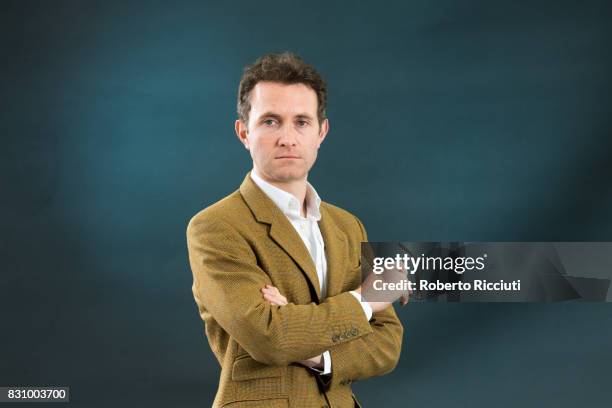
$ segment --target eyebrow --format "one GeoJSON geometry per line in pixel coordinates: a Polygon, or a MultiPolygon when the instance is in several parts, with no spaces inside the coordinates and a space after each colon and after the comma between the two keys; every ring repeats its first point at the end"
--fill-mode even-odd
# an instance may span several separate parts
{"type": "Polygon", "coordinates": [[[313,120],[313,117],[308,114],[303,113],[305,114],[300,114],[296,115],[296,118],[303,119],[313,120]]]}
{"type": "MultiPolygon", "coordinates": [[[[282,119],[281,115],[278,114],[273,112],[266,112],[264,113],[258,117],[258,121],[264,118],[273,118],[278,120],[282,119]]],[[[313,120],[312,116],[306,113],[303,113],[295,115],[296,118],[301,119],[306,119],[313,120]]]]}
{"type": "Polygon", "coordinates": [[[264,118],[268,118],[271,117],[277,119],[281,119],[281,116],[275,113],[271,112],[266,112],[264,113],[258,117],[258,120],[260,120],[264,118]]]}

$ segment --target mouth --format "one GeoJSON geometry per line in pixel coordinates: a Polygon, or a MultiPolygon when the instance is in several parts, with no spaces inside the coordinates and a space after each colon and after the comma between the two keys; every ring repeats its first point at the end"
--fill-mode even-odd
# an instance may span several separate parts
{"type": "Polygon", "coordinates": [[[276,159],[297,159],[301,158],[299,156],[291,155],[283,155],[281,156],[277,156],[276,159]]]}

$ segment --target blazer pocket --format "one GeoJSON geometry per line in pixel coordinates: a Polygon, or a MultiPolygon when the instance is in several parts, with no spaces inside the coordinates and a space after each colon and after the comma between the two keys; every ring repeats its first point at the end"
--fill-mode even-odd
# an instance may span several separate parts
{"type": "Polygon", "coordinates": [[[241,356],[234,361],[232,369],[232,380],[237,381],[241,381],[264,378],[279,377],[283,375],[286,367],[276,366],[270,366],[256,361],[248,355],[244,356],[241,356]]]}

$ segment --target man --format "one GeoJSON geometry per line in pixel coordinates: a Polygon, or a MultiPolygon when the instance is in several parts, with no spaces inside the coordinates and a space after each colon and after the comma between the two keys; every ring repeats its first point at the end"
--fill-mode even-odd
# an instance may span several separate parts
{"type": "Polygon", "coordinates": [[[326,86],[316,70],[292,53],[265,55],[245,70],[239,86],[236,135],[252,157],[253,168],[237,191],[197,214],[190,222],[187,232],[190,262],[194,278],[193,293],[205,326],[209,343],[221,366],[220,384],[213,407],[359,407],[351,391],[350,382],[390,372],[396,365],[400,355],[403,329],[389,302],[360,302],[360,243],[367,240],[365,229],[355,216],[320,199],[306,179],[329,128],[326,116],[326,86]]]}

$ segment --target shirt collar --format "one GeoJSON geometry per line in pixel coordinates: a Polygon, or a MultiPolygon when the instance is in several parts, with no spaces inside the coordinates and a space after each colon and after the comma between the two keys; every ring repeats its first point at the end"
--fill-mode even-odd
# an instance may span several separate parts
{"type": "MultiPolygon", "coordinates": [[[[297,198],[293,195],[263,180],[253,168],[250,174],[251,178],[262,190],[281,210],[286,216],[301,217],[300,204],[297,198]]],[[[307,182],[306,201],[306,218],[317,221],[321,220],[320,209],[321,199],[312,185],[307,182]]]]}

